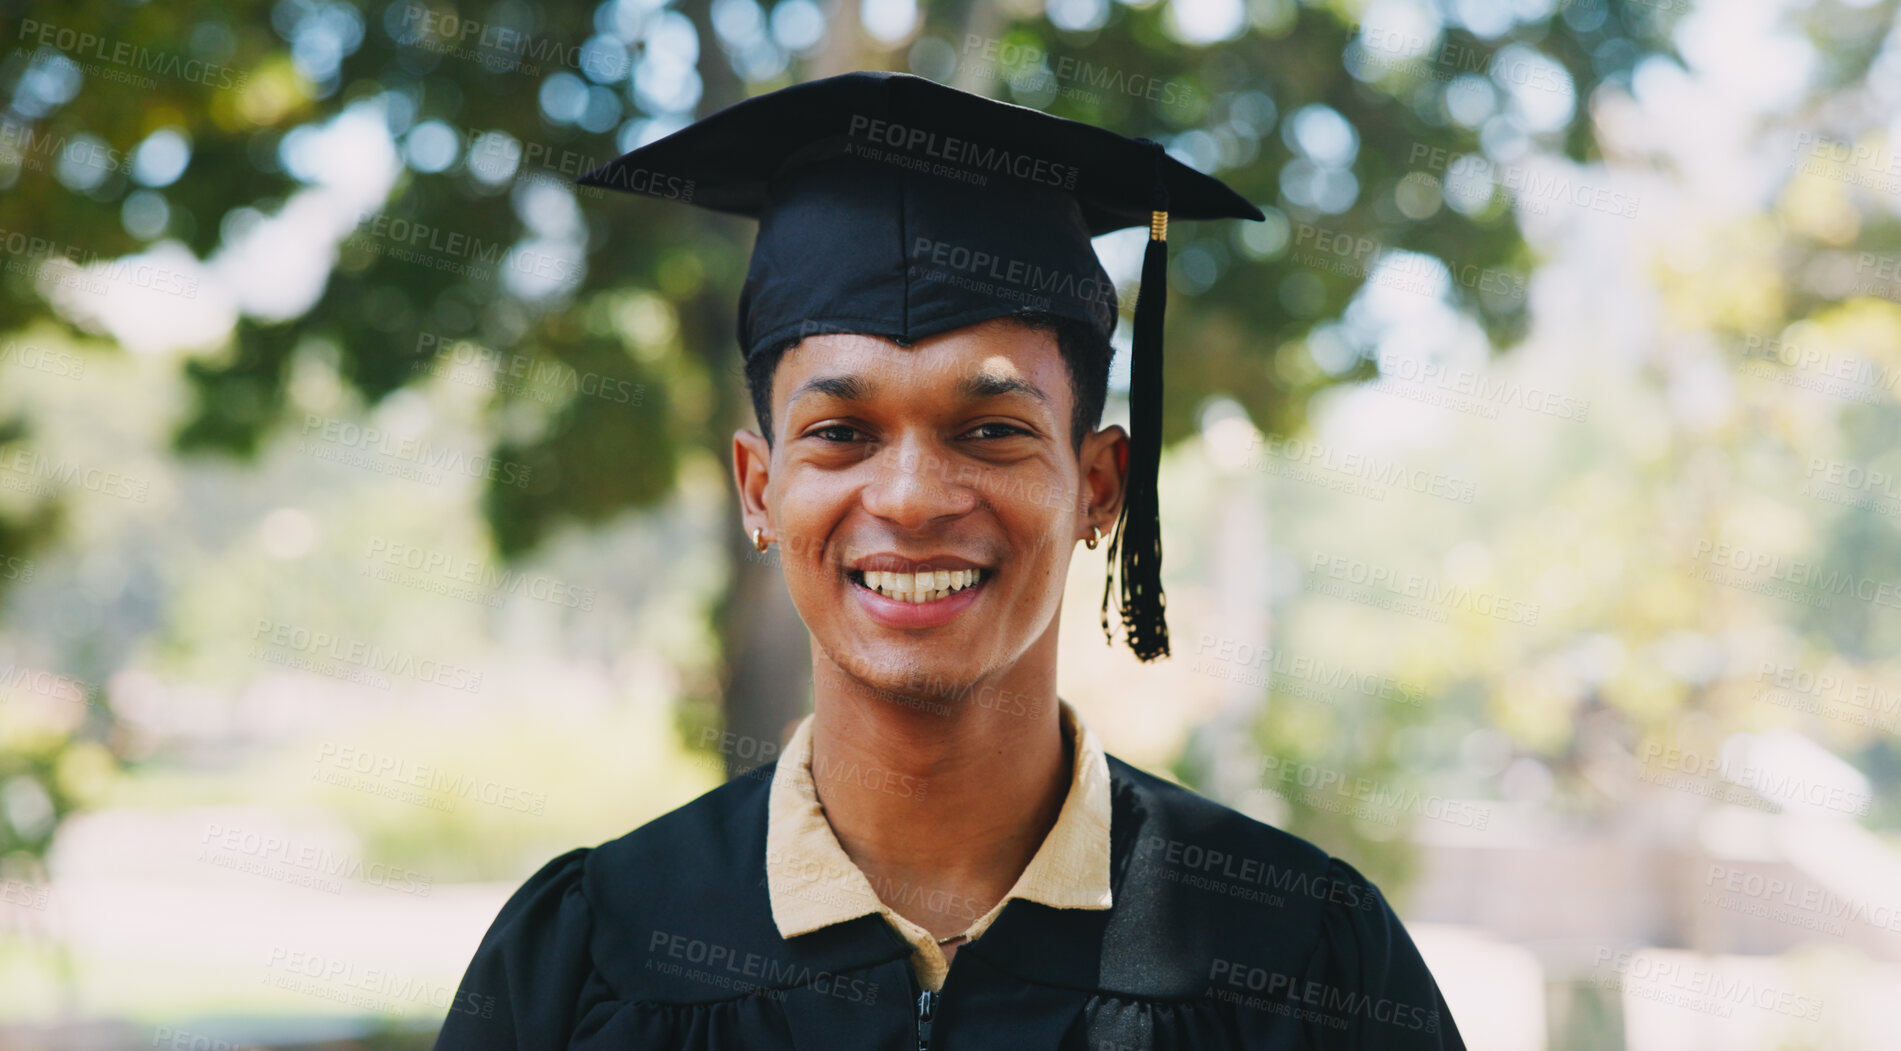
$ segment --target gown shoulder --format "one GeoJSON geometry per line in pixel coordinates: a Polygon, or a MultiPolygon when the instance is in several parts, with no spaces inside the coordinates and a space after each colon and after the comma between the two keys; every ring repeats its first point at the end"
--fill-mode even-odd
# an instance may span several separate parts
{"type": "Polygon", "coordinates": [[[1116,854],[1129,860],[1119,876],[1117,916],[1104,962],[1104,975],[1125,988],[1135,976],[1147,1000],[1198,1000],[1202,1011],[1217,1009],[1243,1031],[1262,1035],[1246,1046],[1282,1047],[1289,1027],[1302,1031],[1301,1047],[1435,1051],[1464,1048],[1442,995],[1410,936],[1379,888],[1352,865],[1308,841],[1110,757],[1118,790],[1117,815],[1129,840],[1116,854]]]}
{"type": "Polygon", "coordinates": [[[566,1046],[550,1039],[550,1034],[571,1032],[582,1004],[581,992],[594,975],[588,949],[594,923],[593,912],[583,893],[582,878],[591,848],[578,848],[548,862],[509,897],[480,942],[451,1005],[434,1047],[443,1051],[495,1051],[566,1046]]]}
{"type": "Polygon", "coordinates": [[[725,1038],[775,1029],[768,982],[809,980],[810,967],[766,969],[759,956],[780,941],[763,904],[763,798],[771,767],[762,775],[742,775],[606,844],[571,851],[550,861],[521,885],[501,908],[472,958],[435,1045],[438,1051],[508,1051],[617,1046],[669,1046],[694,1034],[725,1038]]]}
{"type": "Polygon", "coordinates": [[[1328,861],[1328,881],[1350,891],[1321,909],[1322,934],[1298,984],[1287,990],[1288,997],[1316,1012],[1312,1028],[1318,1046],[1346,1049],[1394,1049],[1398,1051],[1464,1051],[1465,1045],[1438,986],[1411,937],[1378,888],[1349,863],[1336,857],[1328,861]]]}

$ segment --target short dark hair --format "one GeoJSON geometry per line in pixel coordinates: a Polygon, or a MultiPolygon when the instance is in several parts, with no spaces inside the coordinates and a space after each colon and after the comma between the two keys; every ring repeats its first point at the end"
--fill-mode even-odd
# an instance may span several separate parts
{"type": "MultiPolygon", "coordinates": [[[[1027,311],[999,317],[1028,329],[1047,332],[1054,338],[1069,375],[1073,396],[1070,426],[1072,447],[1079,452],[1084,437],[1099,425],[1104,407],[1113,346],[1094,326],[1082,321],[1053,313],[1027,311]]],[[[758,421],[770,449],[773,439],[771,392],[774,373],[785,352],[798,344],[805,337],[794,337],[776,346],[766,348],[747,360],[745,368],[746,381],[758,421]]],[[[898,341],[901,346],[911,346],[910,342],[898,341]]]]}

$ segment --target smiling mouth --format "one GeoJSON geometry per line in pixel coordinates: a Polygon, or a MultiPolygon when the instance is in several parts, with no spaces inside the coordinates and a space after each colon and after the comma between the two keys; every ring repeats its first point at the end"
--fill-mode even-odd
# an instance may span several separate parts
{"type": "Polygon", "coordinates": [[[912,573],[851,570],[847,573],[855,584],[891,600],[921,604],[941,600],[959,592],[980,586],[987,578],[987,571],[978,569],[946,571],[942,570],[912,573]]]}

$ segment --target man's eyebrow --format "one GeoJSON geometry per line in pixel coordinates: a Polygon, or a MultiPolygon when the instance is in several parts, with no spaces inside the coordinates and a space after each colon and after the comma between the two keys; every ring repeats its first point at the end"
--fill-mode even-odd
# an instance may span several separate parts
{"type": "Polygon", "coordinates": [[[857,401],[867,399],[876,387],[857,376],[856,375],[817,377],[808,380],[795,389],[788,398],[788,407],[805,393],[816,393],[847,401],[857,401]]]}
{"type": "Polygon", "coordinates": [[[1047,404],[1050,399],[1041,389],[1026,381],[1014,377],[985,373],[967,378],[958,385],[958,392],[969,399],[982,399],[1015,393],[1027,395],[1047,404]]]}

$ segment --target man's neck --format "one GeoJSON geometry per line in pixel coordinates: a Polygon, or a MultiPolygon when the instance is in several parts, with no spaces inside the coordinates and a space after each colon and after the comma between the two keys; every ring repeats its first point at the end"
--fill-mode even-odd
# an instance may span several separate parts
{"type": "Polygon", "coordinates": [[[949,697],[928,695],[904,700],[878,694],[814,653],[816,703],[812,734],[812,773],[824,815],[841,845],[887,905],[940,937],[960,932],[1007,894],[1040,846],[1065,801],[1072,774],[1070,747],[1063,739],[1056,699],[1053,645],[1046,660],[1040,644],[1006,674],[949,697]]]}

